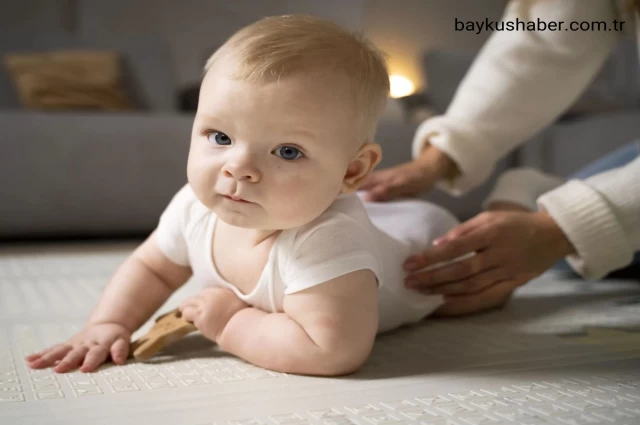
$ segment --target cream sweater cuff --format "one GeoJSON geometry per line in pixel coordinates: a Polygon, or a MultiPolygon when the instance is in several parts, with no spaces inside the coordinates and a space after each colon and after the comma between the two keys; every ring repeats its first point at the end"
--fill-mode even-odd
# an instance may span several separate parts
{"type": "Polygon", "coordinates": [[[547,210],[575,248],[577,254],[566,257],[567,261],[577,273],[587,279],[600,279],[608,273],[629,263],[633,255],[623,229],[607,201],[596,191],[581,181],[572,180],[557,188],[541,196],[537,201],[539,206],[547,210]]]}
{"type": "Polygon", "coordinates": [[[437,116],[427,120],[420,125],[415,134],[412,145],[412,154],[414,159],[419,157],[426,144],[430,144],[436,147],[449,156],[451,160],[455,162],[460,172],[454,180],[437,182],[438,187],[454,195],[458,196],[480,184],[491,175],[495,163],[494,159],[499,156],[491,151],[493,144],[480,140],[474,140],[474,144],[467,141],[473,139],[472,135],[462,134],[466,131],[464,126],[455,129],[448,122],[448,116],[437,116]]]}

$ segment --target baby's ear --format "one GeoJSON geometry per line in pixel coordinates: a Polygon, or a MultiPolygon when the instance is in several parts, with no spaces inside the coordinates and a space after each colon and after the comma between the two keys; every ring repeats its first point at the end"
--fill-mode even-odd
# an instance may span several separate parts
{"type": "Polygon", "coordinates": [[[347,171],[344,177],[342,189],[342,193],[350,193],[355,192],[361,183],[382,159],[382,151],[380,145],[373,143],[365,143],[358,151],[355,157],[348,166],[347,171]]]}

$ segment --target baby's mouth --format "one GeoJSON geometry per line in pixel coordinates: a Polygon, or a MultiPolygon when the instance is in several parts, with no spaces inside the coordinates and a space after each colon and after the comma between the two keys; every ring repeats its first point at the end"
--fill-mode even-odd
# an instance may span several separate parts
{"type": "Polygon", "coordinates": [[[249,203],[251,202],[238,197],[226,195],[222,195],[226,198],[230,200],[236,202],[249,203]]]}

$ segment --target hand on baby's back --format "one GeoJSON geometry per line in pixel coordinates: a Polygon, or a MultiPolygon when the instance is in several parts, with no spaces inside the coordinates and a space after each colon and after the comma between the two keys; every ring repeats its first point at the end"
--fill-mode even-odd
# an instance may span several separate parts
{"type": "Polygon", "coordinates": [[[129,353],[131,333],[124,326],[114,323],[103,323],[99,324],[89,324],[80,332],[65,342],[47,348],[38,353],[32,354],[25,357],[29,367],[33,369],[40,369],[54,366],[54,371],[58,373],[64,373],[77,368],[82,372],[91,372],[107,361],[110,356],[115,364],[124,364],[129,353]]]}

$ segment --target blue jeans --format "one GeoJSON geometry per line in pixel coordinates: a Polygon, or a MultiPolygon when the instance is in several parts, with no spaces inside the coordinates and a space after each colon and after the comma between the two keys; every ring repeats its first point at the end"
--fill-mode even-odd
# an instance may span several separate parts
{"type": "MultiPolygon", "coordinates": [[[[632,161],[640,155],[640,141],[635,141],[621,147],[589,164],[570,176],[569,179],[576,179],[581,180],[606,171],[623,166],[632,161]]],[[[564,259],[554,265],[554,269],[567,271],[571,269],[564,259]]],[[[636,252],[631,264],[628,267],[640,265],[640,252],[636,252]]]]}

